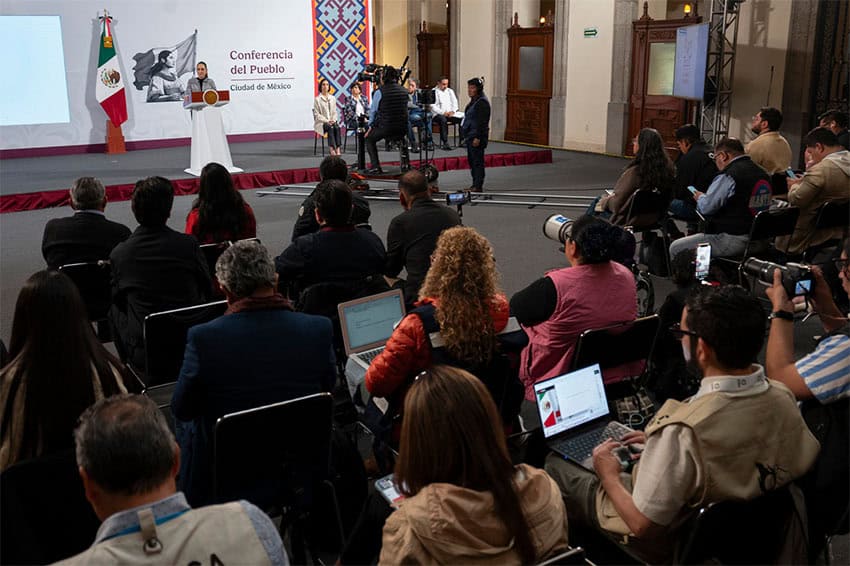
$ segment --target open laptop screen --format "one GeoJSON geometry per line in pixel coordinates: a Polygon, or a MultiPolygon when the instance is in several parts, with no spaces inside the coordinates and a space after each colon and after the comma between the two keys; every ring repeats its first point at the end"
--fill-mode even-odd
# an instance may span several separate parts
{"type": "Polygon", "coordinates": [[[381,346],[388,340],[392,333],[395,325],[404,315],[403,297],[400,291],[395,291],[372,296],[363,301],[355,301],[340,305],[340,319],[347,341],[346,345],[352,354],[381,346]]]}
{"type": "Polygon", "coordinates": [[[578,370],[534,384],[535,395],[545,438],[549,438],[559,433],[573,428],[598,418],[603,417],[609,413],[607,399],[605,394],[601,371],[598,363],[578,370]]]}

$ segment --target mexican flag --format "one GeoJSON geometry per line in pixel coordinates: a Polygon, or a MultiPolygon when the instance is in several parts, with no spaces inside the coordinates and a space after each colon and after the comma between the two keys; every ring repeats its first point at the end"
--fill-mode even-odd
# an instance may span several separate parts
{"type": "Polygon", "coordinates": [[[127,120],[127,108],[123,78],[119,70],[119,65],[114,46],[111,30],[111,17],[104,12],[100,45],[96,81],[96,96],[99,103],[107,114],[113,125],[118,126],[127,120]]]}

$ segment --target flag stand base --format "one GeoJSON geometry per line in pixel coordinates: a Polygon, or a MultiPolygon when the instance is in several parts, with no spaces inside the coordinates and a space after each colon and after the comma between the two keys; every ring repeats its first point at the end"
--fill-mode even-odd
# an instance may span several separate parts
{"type": "Polygon", "coordinates": [[[106,143],[106,154],[113,154],[126,153],[125,143],[123,133],[120,125],[116,126],[108,119],[106,123],[107,128],[106,143]]]}

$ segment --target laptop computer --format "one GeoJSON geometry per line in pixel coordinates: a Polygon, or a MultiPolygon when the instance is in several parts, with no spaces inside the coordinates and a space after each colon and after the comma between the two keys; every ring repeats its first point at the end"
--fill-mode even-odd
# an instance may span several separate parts
{"type": "Polygon", "coordinates": [[[592,450],[599,444],[608,438],[618,439],[633,430],[610,418],[607,398],[605,393],[601,370],[598,363],[557,377],[544,380],[534,384],[535,397],[544,436],[551,450],[593,472],[592,459],[592,450]]]}
{"type": "Polygon", "coordinates": [[[371,362],[384,348],[396,325],[405,315],[404,301],[401,289],[386,292],[338,304],[338,312],[345,350],[348,357],[365,371],[371,362]]]}

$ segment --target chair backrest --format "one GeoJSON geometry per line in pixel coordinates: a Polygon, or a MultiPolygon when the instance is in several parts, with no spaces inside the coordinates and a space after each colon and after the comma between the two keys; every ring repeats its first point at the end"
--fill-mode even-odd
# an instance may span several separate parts
{"type": "Polygon", "coordinates": [[[648,362],[652,355],[660,325],[660,317],[656,314],[642,318],[601,328],[586,330],[579,337],[571,365],[571,369],[578,369],[595,363],[599,363],[604,375],[606,369],[614,368],[632,362],[648,362]]]}
{"type": "Polygon", "coordinates": [[[90,262],[66,264],[59,267],[59,271],[63,273],[72,279],[80,292],[88,313],[89,319],[93,321],[106,319],[111,302],[111,264],[107,259],[94,262],[90,262]]]}
{"type": "MultiPolygon", "coordinates": [[[[755,216],[743,258],[749,257],[755,246],[757,248],[756,253],[762,248],[758,248],[766,241],[781,236],[788,236],[793,234],[799,217],[800,211],[799,207],[790,206],[764,209],[755,216]]],[[[780,251],[787,252],[787,244],[786,249],[780,251]]],[[[790,238],[787,243],[790,244],[790,238]]]]}
{"type": "Polygon", "coordinates": [[[0,473],[0,514],[4,518],[0,523],[0,564],[46,564],[67,558],[87,549],[95,538],[100,522],[86,499],[72,448],[62,452],[19,463],[0,473]]]}
{"type": "Polygon", "coordinates": [[[143,332],[145,348],[145,372],[144,381],[147,387],[176,381],[181,369],[188,331],[193,326],[210,321],[222,315],[227,307],[227,301],[217,301],[209,303],[149,314],[145,319],[143,325],[143,332]]]}
{"type": "Polygon", "coordinates": [[[796,512],[790,486],[786,486],[749,501],[728,501],[710,504],[700,509],[692,519],[681,528],[681,537],[676,546],[674,564],[699,564],[708,563],[731,564],[777,564],[781,548],[785,542],[787,529],[796,512]]]}
{"type": "Polygon", "coordinates": [[[166,419],[169,427],[172,431],[175,431],[175,421],[170,409],[171,401],[176,386],[176,382],[171,382],[149,387],[145,387],[141,393],[154,401],[166,419]]]}
{"type": "Polygon", "coordinates": [[[557,566],[566,565],[585,564],[585,550],[581,547],[572,547],[565,551],[542,562],[538,563],[538,566],[557,566]]]}
{"type": "Polygon", "coordinates": [[[264,509],[285,505],[309,506],[313,483],[327,479],[329,472],[333,409],[333,399],[330,393],[321,393],[226,415],[218,419],[214,433],[214,460],[213,469],[214,501],[221,502],[245,499],[264,509]]]}
{"type": "Polygon", "coordinates": [[[850,225],[850,200],[842,201],[826,201],[818,210],[814,228],[818,230],[822,229],[842,227],[846,237],[848,230],[848,225],[850,225]]]}
{"type": "Polygon", "coordinates": [[[634,224],[633,229],[637,231],[652,227],[666,217],[671,198],[658,189],[655,188],[651,189],[638,189],[630,198],[627,218],[628,222],[632,222],[637,217],[649,216],[651,215],[653,219],[640,225],[634,224]]]}
{"type": "Polygon", "coordinates": [[[230,241],[223,241],[214,243],[200,245],[200,248],[205,257],[210,275],[215,281],[215,266],[218,259],[226,249],[232,245],[230,241]]]}

